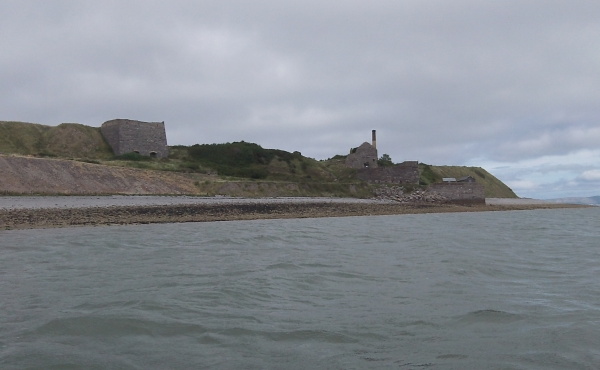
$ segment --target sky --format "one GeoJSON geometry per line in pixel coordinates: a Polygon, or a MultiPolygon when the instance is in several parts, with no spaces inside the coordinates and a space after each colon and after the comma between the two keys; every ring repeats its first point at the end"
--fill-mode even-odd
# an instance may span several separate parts
{"type": "Polygon", "coordinates": [[[377,130],[377,149],[397,162],[412,160],[434,165],[481,166],[511,187],[519,196],[543,199],[600,195],[600,1],[590,0],[368,0],[220,0],[120,1],[56,0],[1,0],[0,11],[0,120],[29,122],[53,126],[70,121],[98,128],[103,122],[117,118],[165,122],[169,146],[248,141],[269,148],[296,151],[315,159],[329,159],[371,140],[371,130],[377,130]]]}

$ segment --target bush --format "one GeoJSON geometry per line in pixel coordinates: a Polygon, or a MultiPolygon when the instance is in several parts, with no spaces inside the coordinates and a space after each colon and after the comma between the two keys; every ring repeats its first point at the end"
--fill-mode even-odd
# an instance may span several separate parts
{"type": "Polygon", "coordinates": [[[378,166],[383,167],[393,166],[394,163],[393,162],[391,158],[388,154],[384,154],[377,160],[378,166]]]}
{"type": "Polygon", "coordinates": [[[266,166],[276,157],[290,164],[292,160],[300,155],[299,153],[290,153],[282,150],[266,149],[257,144],[242,141],[233,143],[219,144],[196,144],[188,148],[188,157],[192,160],[214,169],[221,175],[257,179],[263,179],[270,175],[266,166]]]}

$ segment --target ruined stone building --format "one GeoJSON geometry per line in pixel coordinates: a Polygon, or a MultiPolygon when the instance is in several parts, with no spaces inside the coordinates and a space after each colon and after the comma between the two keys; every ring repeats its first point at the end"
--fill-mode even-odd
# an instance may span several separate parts
{"type": "Polygon", "coordinates": [[[134,152],[142,155],[160,158],[166,158],[168,155],[168,149],[164,122],[147,122],[125,119],[115,119],[105,122],[100,128],[103,136],[112,149],[115,155],[121,155],[134,152]]]}
{"type": "Polygon", "coordinates": [[[358,169],[369,168],[377,168],[378,166],[377,159],[378,161],[378,155],[376,145],[376,132],[374,129],[372,132],[372,144],[365,142],[358,147],[351,149],[350,153],[347,157],[345,163],[347,167],[358,169]]]}
{"type": "Polygon", "coordinates": [[[417,161],[407,161],[388,167],[378,167],[378,157],[376,135],[376,130],[372,130],[372,143],[365,142],[357,148],[352,149],[350,154],[346,158],[345,164],[346,166],[357,170],[357,177],[364,181],[373,183],[418,184],[420,177],[418,163],[417,161]]]}
{"type": "MultiPolygon", "coordinates": [[[[407,161],[389,166],[385,166],[379,167],[377,162],[378,158],[376,143],[376,131],[372,130],[372,144],[365,142],[357,148],[352,149],[350,154],[346,158],[345,164],[348,167],[356,169],[356,175],[358,179],[373,184],[381,184],[418,185],[420,181],[420,173],[418,161],[407,161]]],[[[476,183],[474,178],[470,176],[458,178],[444,178],[442,183],[430,184],[426,191],[431,194],[435,194],[443,199],[447,202],[465,204],[485,204],[485,190],[483,185],[476,183]]]]}

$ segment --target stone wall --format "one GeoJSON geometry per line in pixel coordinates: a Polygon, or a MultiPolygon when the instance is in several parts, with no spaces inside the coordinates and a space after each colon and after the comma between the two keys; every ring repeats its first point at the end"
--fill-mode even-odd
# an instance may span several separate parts
{"type": "Polygon", "coordinates": [[[436,194],[444,198],[449,202],[453,203],[470,204],[485,204],[485,197],[483,185],[473,182],[456,182],[454,183],[440,183],[432,184],[428,187],[427,192],[432,194],[436,194]]]}
{"type": "Polygon", "coordinates": [[[362,180],[372,183],[380,183],[411,184],[418,184],[420,177],[418,163],[417,161],[407,161],[388,167],[366,168],[362,168],[357,171],[357,177],[362,180]]]}
{"type": "Polygon", "coordinates": [[[347,157],[345,163],[346,166],[351,168],[360,169],[367,168],[372,169],[378,167],[377,160],[378,160],[377,153],[377,149],[370,144],[365,142],[357,148],[352,150],[352,151],[347,157]]]}
{"type": "Polygon", "coordinates": [[[102,134],[116,155],[120,155],[133,152],[136,152],[142,155],[164,158],[168,156],[168,150],[164,122],[145,122],[126,119],[115,119],[104,123],[101,127],[102,134]]]}

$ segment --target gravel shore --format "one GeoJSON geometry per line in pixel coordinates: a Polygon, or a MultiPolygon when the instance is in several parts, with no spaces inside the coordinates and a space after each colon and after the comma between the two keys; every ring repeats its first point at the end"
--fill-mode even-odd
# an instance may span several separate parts
{"type": "Polygon", "coordinates": [[[552,201],[535,199],[525,198],[486,198],[486,204],[491,205],[503,205],[507,206],[522,205],[547,205],[558,204],[552,201]]]}
{"type": "Polygon", "coordinates": [[[546,208],[569,208],[578,206],[543,203],[539,204],[515,204],[501,205],[495,204],[477,205],[434,204],[423,202],[407,204],[388,201],[344,198],[272,198],[250,199],[228,198],[161,197],[26,197],[31,199],[16,197],[0,197],[0,230],[104,225],[191,222],[202,222],[265,219],[337,217],[432,213],[498,211],[535,209],[546,208]]]}

